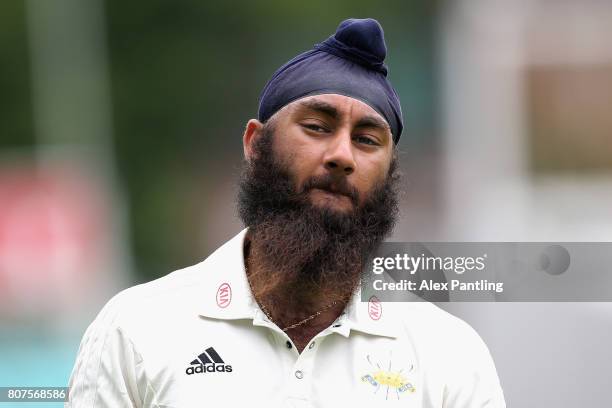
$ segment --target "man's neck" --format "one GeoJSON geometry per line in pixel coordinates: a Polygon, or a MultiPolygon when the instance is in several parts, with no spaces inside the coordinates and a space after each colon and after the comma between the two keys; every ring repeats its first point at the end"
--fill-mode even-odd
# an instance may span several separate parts
{"type": "Polygon", "coordinates": [[[349,287],[342,299],[331,299],[325,296],[325,288],[315,287],[304,288],[305,285],[288,285],[277,287],[273,292],[263,296],[258,296],[259,288],[266,283],[266,270],[250,252],[251,237],[247,235],[244,246],[244,258],[247,274],[247,278],[255,299],[264,313],[280,328],[284,329],[300,353],[315,336],[328,327],[339,317],[345,308],[352,292],[349,287]]]}
{"type": "Polygon", "coordinates": [[[332,325],[342,313],[346,305],[338,305],[338,306],[332,310],[327,311],[322,313],[310,322],[304,324],[291,329],[286,330],[287,335],[291,338],[297,349],[301,353],[302,351],[314,337],[332,325]]]}

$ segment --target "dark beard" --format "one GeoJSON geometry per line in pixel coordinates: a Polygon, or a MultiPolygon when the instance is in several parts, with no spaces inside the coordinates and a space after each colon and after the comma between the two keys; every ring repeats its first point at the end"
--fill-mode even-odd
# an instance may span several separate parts
{"type": "Polygon", "coordinates": [[[386,180],[372,191],[362,206],[358,206],[359,194],[346,180],[335,180],[335,188],[350,198],[353,203],[353,211],[339,211],[327,207],[321,208],[312,204],[308,195],[312,187],[328,189],[332,181],[331,177],[318,177],[306,181],[303,191],[298,191],[285,163],[277,162],[272,146],[274,137],[272,126],[266,125],[260,138],[253,147],[254,159],[245,165],[240,185],[238,200],[240,218],[249,229],[245,251],[248,257],[249,279],[255,298],[277,311],[285,311],[295,320],[296,312],[292,305],[299,304],[301,313],[307,315],[322,302],[345,301],[358,287],[365,261],[392,230],[398,214],[396,186],[399,177],[395,155],[386,180]]]}

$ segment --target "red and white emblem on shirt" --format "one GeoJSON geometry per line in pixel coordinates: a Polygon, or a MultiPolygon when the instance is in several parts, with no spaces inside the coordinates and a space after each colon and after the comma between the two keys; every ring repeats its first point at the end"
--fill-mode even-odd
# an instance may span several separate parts
{"type": "Polygon", "coordinates": [[[217,305],[221,308],[225,308],[230,304],[232,296],[231,286],[228,283],[224,282],[219,287],[217,291],[216,298],[217,305]]]}
{"type": "Polygon", "coordinates": [[[375,320],[379,320],[382,314],[382,305],[380,301],[376,296],[371,296],[368,302],[368,313],[371,319],[375,320]]]}

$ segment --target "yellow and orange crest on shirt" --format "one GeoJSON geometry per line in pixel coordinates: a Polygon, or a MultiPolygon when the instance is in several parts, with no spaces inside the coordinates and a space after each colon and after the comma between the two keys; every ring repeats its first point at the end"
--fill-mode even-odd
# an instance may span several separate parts
{"type": "MultiPolygon", "coordinates": [[[[380,363],[376,363],[376,369],[369,373],[361,376],[361,381],[374,387],[373,391],[376,395],[382,389],[386,399],[389,399],[389,395],[395,394],[398,399],[402,395],[414,393],[416,389],[412,383],[407,380],[403,373],[403,369],[397,371],[391,370],[391,362],[388,363],[389,369],[387,370],[382,369],[380,363]]],[[[370,355],[366,358],[370,364],[374,366],[370,360],[370,355]]],[[[412,367],[407,371],[412,371],[412,367]]]]}

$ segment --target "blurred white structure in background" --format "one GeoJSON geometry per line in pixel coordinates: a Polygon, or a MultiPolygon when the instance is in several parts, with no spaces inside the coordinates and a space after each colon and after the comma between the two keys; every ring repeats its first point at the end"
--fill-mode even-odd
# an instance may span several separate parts
{"type": "MultiPolygon", "coordinates": [[[[460,0],[447,2],[440,23],[440,57],[443,83],[444,183],[445,225],[448,229],[439,234],[452,241],[612,241],[612,115],[608,112],[612,103],[612,2],[597,1],[460,0]]],[[[541,407],[610,406],[609,388],[612,384],[609,367],[612,356],[612,305],[583,303],[456,304],[444,306],[450,311],[466,319],[480,332],[489,346],[496,362],[509,407],[541,407]]]]}
{"type": "Polygon", "coordinates": [[[600,115],[601,110],[609,111],[612,98],[612,3],[597,1],[471,1],[450,2],[441,24],[444,96],[445,173],[448,237],[457,240],[532,241],[612,241],[612,146],[612,115],[600,115]],[[595,85],[585,79],[600,71],[595,85]]]}

